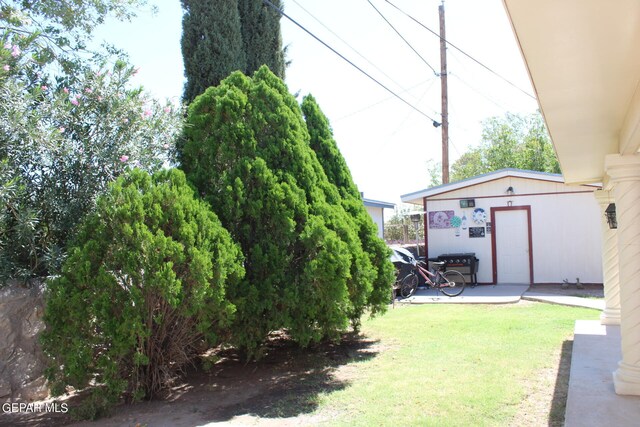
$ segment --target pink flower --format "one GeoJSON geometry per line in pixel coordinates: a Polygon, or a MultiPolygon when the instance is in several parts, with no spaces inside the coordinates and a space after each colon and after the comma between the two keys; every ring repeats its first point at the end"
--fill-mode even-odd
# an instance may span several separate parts
{"type": "Polygon", "coordinates": [[[138,67],[136,67],[133,72],[132,75],[134,76],[138,74],[140,70],[140,68],[138,67]]]}
{"type": "Polygon", "coordinates": [[[94,91],[90,88],[85,88],[85,93],[88,93],[89,94],[93,92],[94,91]]]}
{"type": "Polygon", "coordinates": [[[65,132],[65,128],[63,127],[61,127],[58,129],[60,133],[64,133],[65,132]]]}
{"type": "Polygon", "coordinates": [[[69,89],[66,87],[63,88],[64,93],[69,94],[69,89]]]}
{"type": "Polygon", "coordinates": [[[10,71],[10,68],[12,68],[8,65],[4,65],[3,68],[4,71],[10,71]]]}
{"type": "Polygon", "coordinates": [[[20,55],[21,54],[21,50],[20,50],[19,46],[15,45],[14,44],[12,48],[12,52],[11,54],[14,58],[20,55]]]}
{"type": "Polygon", "coordinates": [[[165,149],[169,149],[169,144],[164,144],[163,147],[165,149]]]}
{"type": "Polygon", "coordinates": [[[72,98],[70,101],[72,104],[77,106],[78,104],[79,106],[79,102],[77,98],[72,98]]]}
{"type": "Polygon", "coordinates": [[[6,42],[4,46],[5,49],[11,49],[12,45],[10,42],[6,42]]]}
{"type": "Polygon", "coordinates": [[[123,119],[123,123],[128,124],[126,123],[130,123],[129,122],[128,118],[124,118],[126,119],[123,119]]]}
{"type": "Polygon", "coordinates": [[[120,161],[124,163],[128,161],[129,160],[129,156],[125,155],[122,155],[119,159],[120,161]]]}
{"type": "Polygon", "coordinates": [[[103,99],[103,97],[102,96],[98,96],[97,99],[100,103],[103,99]]]}
{"type": "Polygon", "coordinates": [[[169,107],[165,107],[164,110],[165,113],[169,113],[171,112],[171,108],[169,107]]]}
{"type": "Polygon", "coordinates": [[[143,112],[143,117],[146,118],[150,117],[152,115],[152,111],[149,109],[145,109],[144,114],[143,112]]]}
{"type": "Polygon", "coordinates": [[[45,85],[42,85],[41,88],[42,91],[47,91],[48,89],[49,88],[45,85]]]}

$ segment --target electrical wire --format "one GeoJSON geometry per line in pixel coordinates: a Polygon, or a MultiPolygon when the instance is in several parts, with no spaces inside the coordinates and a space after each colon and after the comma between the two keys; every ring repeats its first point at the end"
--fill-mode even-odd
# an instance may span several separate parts
{"type": "MultiPolygon", "coordinates": [[[[357,110],[347,114],[335,119],[335,122],[337,122],[355,115],[370,109],[387,101],[394,98],[394,96],[390,96],[380,100],[372,104],[370,104],[357,110]]],[[[430,82],[431,83],[427,89],[427,91],[432,87],[435,81],[436,77],[431,78],[402,91],[401,93],[405,93],[410,91],[422,85],[430,82]]],[[[438,114],[437,111],[434,111],[435,114],[438,114]]],[[[423,98],[421,96],[420,100],[423,98]]]]}
{"type": "Polygon", "coordinates": [[[436,126],[437,121],[422,111],[406,100],[362,69],[318,37],[306,28],[289,16],[282,10],[276,6],[269,0],[263,0],[263,3],[273,9],[281,15],[297,26],[349,64],[355,68],[371,80],[418,113],[428,119],[436,126]]]}
{"type": "MultiPolygon", "coordinates": [[[[510,85],[529,97],[535,100],[535,96],[532,95],[523,89],[519,87],[501,75],[467,53],[452,43],[445,39],[443,39],[446,43],[463,54],[473,61],[510,85]]],[[[434,31],[400,8],[388,0],[384,0],[389,4],[401,13],[431,33],[439,38],[441,38],[440,34],[434,31]]]]}
{"type": "Polygon", "coordinates": [[[316,17],[309,11],[299,3],[295,0],[290,0],[294,3],[301,9],[305,12],[313,19],[324,28],[353,51],[357,55],[373,67],[398,87],[404,91],[406,91],[402,84],[399,83],[387,74],[381,69],[376,65],[364,56],[356,49],[327,26],[316,17]]]}
{"type": "Polygon", "coordinates": [[[366,0],[371,6],[382,18],[396,33],[414,53],[431,69],[436,76],[439,76],[439,74],[424,58],[402,35],[370,0],[366,0]]]}

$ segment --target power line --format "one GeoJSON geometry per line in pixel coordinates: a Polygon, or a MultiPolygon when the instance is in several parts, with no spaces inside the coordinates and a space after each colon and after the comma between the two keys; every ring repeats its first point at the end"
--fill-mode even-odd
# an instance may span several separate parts
{"type": "MultiPolygon", "coordinates": [[[[335,120],[336,122],[345,119],[374,107],[394,98],[395,97],[391,96],[380,100],[372,104],[370,104],[357,110],[340,117],[335,120]]],[[[430,82],[431,83],[426,90],[427,92],[432,86],[435,81],[436,77],[432,77],[426,80],[411,87],[407,89],[405,89],[400,93],[406,93],[422,85],[430,82]]],[[[421,101],[424,95],[418,100],[421,101]]],[[[438,114],[437,111],[434,110],[434,113],[438,114]]]]}
{"type": "Polygon", "coordinates": [[[436,126],[437,121],[410,103],[366,72],[326,43],[310,31],[296,21],[268,0],[263,0],[263,3],[278,12],[282,16],[286,18],[326,47],[330,50],[370,79],[378,85],[390,93],[398,99],[417,112],[431,121],[436,126]]]}
{"type": "Polygon", "coordinates": [[[402,84],[399,83],[392,78],[376,65],[364,56],[356,49],[332,30],[328,27],[310,12],[295,0],[292,0],[297,6],[305,12],[313,19],[348,47],[361,58],[364,60],[377,70],[383,75],[397,86],[404,91],[406,91],[402,84]]]}
{"type": "MultiPolygon", "coordinates": [[[[498,73],[479,61],[452,43],[445,39],[444,41],[449,45],[463,54],[476,63],[490,72],[504,81],[524,94],[535,100],[536,98],[532,95],[523,89],[519,87],[498,73]]],[[[397,10],[419,25],[439,38],[441,38],[439,34],[434,31],[423,24],[415,18],[388,0],[384,0],[389,4],[397,10]]]]}
{"type": "Polygon", "coordinates": [[[433,72],[437,76],[439,76],[438,72],[427,62],[424,58],[402,35],[390,22],[370,0],[366,0],[371,6],[382,18],[396,33],[405,43],[433,72]]]}

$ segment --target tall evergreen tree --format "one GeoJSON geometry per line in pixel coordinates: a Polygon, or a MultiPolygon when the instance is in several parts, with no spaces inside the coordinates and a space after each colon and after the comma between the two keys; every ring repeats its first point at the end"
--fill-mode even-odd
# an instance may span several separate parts
{"type": "MultiPolygon", "coordinates": [[[[263,65],[267,65],[274,74],[284,80],[285,76],[285,59],[280,28],[280,14],[270,7],[264,4],[262,0],[239,0],[238,4],[240,15],[243,45],[247,60],[247,66],[244,72],[248,75],[252,74],[263,65]]],[[[280,0],[272,0],[273,4],[280,9],[282,5],[280,0]]]]}
{"type": "Polygon", "coordinates": [[[377,229],[365,208],[360,194],[344,158],[341,153],[334,138],[328,119],[321,110],[315,99],[312,95],[308,95],[303,99],[302,110],[310,137],[310,144],[325,172],[329,181],[338,189],[341,199],[340,201],[345,210],[355,221],[361,245],[368,256],[371,264],[376,271],[369,302],[374,307],[389,298],[389,284],[393,282],[393,267],[389,260],[389,251],[383,240],[377,237],[377,229]]]}
{"type": "Polygon", "coordinates": [[[181,43],[186,79],[183,98],[188,103],[211,86],[215,86],[232,72],[238,70],[244,71],[247,66],[247,59],[243,46],[242,35],[238,5],[238,0],[181,0],[183,11],[183,30],[181,43]]]}
{"type": "Polygon", "coordinates": [[[260,344],[272,331],[284,328],[302,345],[327,337],[334,337],[351,322],[356,325],[365,309],[384,310],[387,300],[372,297],[375,271],[357,236],[358,227],[343,207],[336,187],[330,183],[314,152],[309,148],[309,135],[299,106],[282,81],[263,66],[250,78],[236,72],[194,100],[190,107],[185,132],[182,166],[190,180],[214,209],[223,224],[241,246],[245,257],[246,276],[242,284],[229,292],[230,301],[237,307],[233,341],[257,357],[260,344]]]}

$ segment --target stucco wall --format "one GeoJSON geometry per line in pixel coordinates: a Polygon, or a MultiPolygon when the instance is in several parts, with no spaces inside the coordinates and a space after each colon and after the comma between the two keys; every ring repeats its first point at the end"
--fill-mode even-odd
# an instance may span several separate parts
{"type": "MultiPolygon", "coordinates": [[[[458,217],[467,216],[467,226],[483,226],[487,224],[474,224],[472,218],[474,208],[460,209],[459,198],[475,198],[476,208],[483,208],[487,214],[487,221],[490,221],[491,207],[504,207],[511,201],[513,206],[531,206],[531,215],[534,283],[561,283],[564,278],[574,282],[578,276],[583,283],[602,283],[600,209],[589,187],[569,186],[559,183],[509,177],[434,196],[427,201],[427,212],[453,210],[458,217]],[[506,197],[506,188],[513,186],[516,193],[513,197],[506,197]]],[[[456,237],[454,228],[442,229],[428,229],[429,257],[435,257],[443,253],[460,252],[475,252],[480,261],[477,281],[487,283],[493,281],[491,233],[482,238],[470,238],[468,230],[460,230],[460,236],[456,237]]]]}

